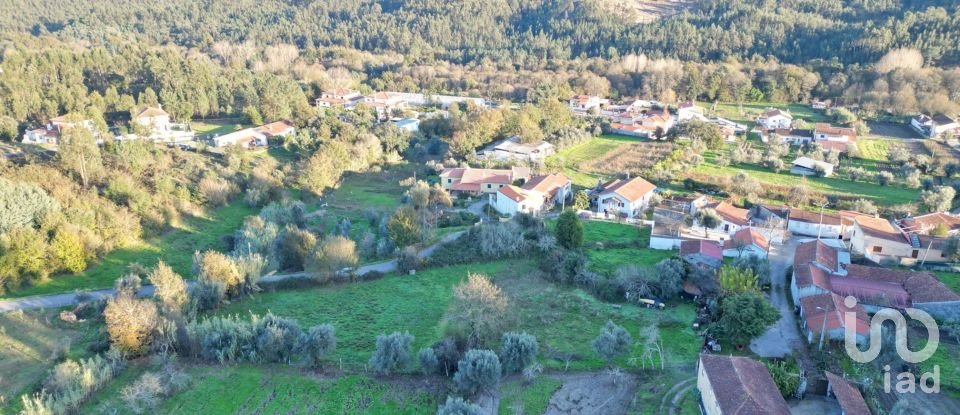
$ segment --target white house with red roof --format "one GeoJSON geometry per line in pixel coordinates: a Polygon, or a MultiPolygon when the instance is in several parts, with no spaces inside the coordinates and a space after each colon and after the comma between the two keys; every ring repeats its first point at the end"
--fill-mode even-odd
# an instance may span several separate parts
{"type": "Polygon", "coordinates": [[[268,145],[271,138],[284,137],[294,134],[296,130],[288,121],[278,121],[257,127],[244,129],[214,137],[213,140],[215,147],[221,147],[229,145],[239,145],[250,148],[257,147],[264,147],[268,145]]]}
{"type": "Polygon", "coordinates": [[[518,181],[523,182],[530,178],[530,172],[528,168],[522,167],[513,167],[509,169],[482,169],[467,167],[463,168],[446,168],[439,174],[442,187],[455,195],[463,194],[476,196],[482,194],[493,194],[503,187],[511,185],[518,181]]]}
{"type": "Polygon", "coordinates": [[[750,210],[737,207],[726,201],[721,201],[706,206],[715,210],[721,220],[718,228],[729,235],[733,235],[742,229],[750,225],[750,210]]]}
{"type": "Polygon", "coordinates": [[[707,119],[704,116],[705,110],[693,101],[686,101],[679,104],[677,112],[677,118],[679,122],[684,122],[696,119],[704,121],[707,119]]]}
{"type": "Polygon", "coordinates": [[[857,344],[866,344],[869,338],[870,321],[863,305],[855,303],[851,306],[847,305],[844,297],[833,293],[826,293],[802,298],[800,304],[801,325],[805,332],[808,343],[817,343],[822,336],[825,340],[844,341],[846,331],[854,332],[857,344]],[[844,317],[850,312],[856,317],[850,321],[844,317]]]}
{"type": "Polygon", "coordinates": [[[765,365],[758,361],[748,357],[701,354],[698,362],[697,373],[697,388],[699,392],[701,414],[710,415],[790,415],[791,411],[765,365]]]}
{"type": "Polygon", "coordinates": [[[156,107],[149,107],[145,108],[133,118],[133,122],[148,130],[149,134],[148,138],[156,141],[173,142],[180,142],[193,141],[195,134],[186,124],[172,122],[170,114],[163,110],[162,105],[156,107]]]}
{"type": "Polygon", "coordinates": [[[526,213],[536,215],[556,204],[568,202],[572,194],[570,179],[560,173],[531,177],[520,187],[512,185],[500,187],[496,193],[491,196],[491,205],[502,214],[512,216],[518,213],[526,213]]]}
{"type": "Polygon", "coordinates": [[[598,206],[605,214],[615,214],[629,218],[633,218],[643,215],[643,210],[647,208],[650,200],[654,193],[656,186],[640,177],[626,180],[616,179],[603,185],[603,190],[599,193],[598,200],[598,206]]]}
{"type": "Polygon", "coordinates": [[[66,115],[51,118],[44,127],[28,130],[24,134],[22,138],[22,143],[33,144],[51,144],[55,145],[59,143],[59,139],[62,133],[70,128],[79,127],[85,128],[93,132],[96,137],[100,134],[95,131],[93,120],[85,119],[77,121],[66,115]]]}
{"type": "Polygon", "coordinates": [[[757,123],[764,128],[769,130],[780,129],[787,129],[791,128],[792,122],[792,115],[787,111],[779,109],[770,108],[757,118],[757,123]]]}
{"type": "Polygon", "coordinates": [[[354,108],[359,103],[364,101],[364,98],[359,91],[343,88],[339,88],[333,90],[321,92],[321,97],[316,99],[315,103],[318,108],[327,108],[340,107],[350,109],[354,108]]]}
{"type": "Polygon", "coordinates": [[[609,100],[593,95],[576,95],[578,96],[571,97],[568,103],[569,108],[573,111],[575,115],[586,115],[595,112],[599,113],[603,106],[609,104],[609,100]]]}
{"type": "Polygon", "coordinates": [[[761,258],[767,258],[769,251],[769,240],[759,231],[751,227],[744,227],[733,234],[730,239],[724,241],[723,250],[723,256],[728,257],[742,257],[755,256],[761,258]]]}

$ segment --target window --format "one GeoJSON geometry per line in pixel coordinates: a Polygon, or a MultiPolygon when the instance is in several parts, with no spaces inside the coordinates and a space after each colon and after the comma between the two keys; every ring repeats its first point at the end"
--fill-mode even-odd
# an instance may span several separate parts
{"type": "Polygon", "coordinates": [[[872,252],[876,253],[880,253],[882,251],[882,247],[878,246],[873,246],[872,248],[872,252]]]}
{"type": "Polygon", "coordinates": [[[448,183],[452,183],[453,179],[452,181],[452,178],[448,178],[448,183]]]}
{"type": "Polygon", "coordinates": [[[487,186],[488,189],[491,189],[492,187],[492,185],[488,183],[487,186]]]}
{"type": "Polygon", "coordinates": [[[919,256],[919,250],[913,250],[911,254],[911,258],[917,259],[919,256]]]}

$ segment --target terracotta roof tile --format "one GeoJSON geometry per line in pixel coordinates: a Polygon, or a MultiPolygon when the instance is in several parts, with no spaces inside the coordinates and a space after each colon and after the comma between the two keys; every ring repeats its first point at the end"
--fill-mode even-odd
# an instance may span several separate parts
{"type": "Polygon", "coordinates": [[[815,240],[799,244],[796,248],[794,258],[794,267],[815,263],[834,272],[839,272],[838,251],[834,248],[819,240],[815,240]]]}
{"type": "Polygon", "coordinates": [[[745,226],[749,224],[749,217],[750,211],[747,209],[738,208],[725,201],[722,201],[711,206],[724,220],[741,226],[745,226]]]}
{"type": "Polygon", "coordinates": [[[960,296],[942,283],[931,273],[925,272],[907,271],[851,264],[847,268],[849,277],[882,282],[889,282],[901,284],[910,295],[911,303],[949,302],[960,301],[960,296]]]}
{"type": "Polygon", "coordinates": [[[632,202],[638,201],[657,187],[639,176],[629,180],[615,180],[605,187],[601,194],[614,193],[632,202]]]}
{"type": "Polygon", "coordinates": [[[724,242],[724,249],[732,249],[736,248],[738,243],[741,243],[747,245],[753,244],[765,251],[769,253],[769,243],[766,237],[761,233],[753,228],[742,228],[735,233],[730,239],[724,242]]]}
{"type": "Polygon", "coordinates": [[[748,357],[744,357],[700,354],[700,363],[708,379],[721,410],[725,414],[752,415],[790,415],[790,410],[765,366],[761,363],[748,357]]]}
{"type": "Polygon", "coordinates": [[[872,415],[860,391],[854,386],[841,377],[830,372],[826,371],[825,374],[830,385],[833,393],[836,397],[841,407],[842,411],[845,415],[872,415]]]}
{"type": "Polygon", "coordinates": [[[683,256],[695,254],[700,254],[709,257],[717,259],[722,261],[723,258],[721,245],[715,241],[703,240],[685,240],[681,242],[680,251],[680,255],[683,256]]]}

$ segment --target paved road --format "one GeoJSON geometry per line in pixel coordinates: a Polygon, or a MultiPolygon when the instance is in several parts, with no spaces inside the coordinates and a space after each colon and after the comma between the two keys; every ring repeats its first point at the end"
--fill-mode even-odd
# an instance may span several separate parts
{"type": "Polygon", "coordinates": [[[780,311],[781,317],[776,324],[769,329],[762,335],[751,342],[750,349],[755,353],[764,357],[782,357],[803,348],[803,339],[799,331],[792,305],[787,297],[787,282],[786,270],[793,262],[794,251],[798,242],[796,238],[791,238],[781,245],[772,245],[769,257],[771,271],[771,289],[769,293],[769,301],[780,311]]]}
{"type": "MultiPolygon", "coordinates": [[[[21,310],[44,308],[59,308],[74,305],[80,302],[81,296],[90,299],[101,299],[115,295],[115,289],[102,289],[100,290],[85,291],[81,293],[70,293],[34,296],[0,301],[0,313],[21,310]]],[[[397,267],[396,259],[358,267],[356,272],[361,275],[371,272],[387,273],[396,271],[397,267]]],[[[447,235],[436,243],[419,251],[418,255],[422,258],[430,256],[439,245],[453,241],[466,231],[459,231],[447,235]]],[[[259,281],[265,283],[274,283],[288,279],[307,278],[308,274],[304,272],[282,274],[274,274],[263,276],[259,281]]],[[[154,289],[153,285],[144,285],[137,295],[143,297],[153,295],[154,289]]],[[[193,285],[195,281],[188,281],[188,285],[193,285]]]]}

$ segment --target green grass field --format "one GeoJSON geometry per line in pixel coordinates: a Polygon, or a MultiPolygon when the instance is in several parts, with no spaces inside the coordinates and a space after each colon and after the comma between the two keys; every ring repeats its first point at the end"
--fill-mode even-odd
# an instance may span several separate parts
{"type": "Polygon", "coordinates": [[[675,251],[661,250],[656,250],[645,248],[615,248],[611,249],[592,249],[587,251],[587,255],[590,261],[590,269],[595,272],[612,277],[620,267],[626,264],[645,266],[652,266],[664,259],[669,258],[675,254],[675,251]]]}
{"type": "MultiPolygon", "coordinates": [[[[719,102],[715,114],[721,117],[737,122],[752,126],[756,124],[755,119],[769,108],[777,108],[787,110],[791,113],[795,120],[799,119],[809,123],[830,121],[829,119],[822,111],[814,110],[808,105],[797,103],[774,103],[770,102],[748,103],[743,104],[743,113],[741,113],[737,103],[727,102],[719,102]]],[[[713,104],[709,102],[703,102],[698,104],[706,109],[709,114],[713,104]]]]}
{"type": "MultiPolygon", "coordinates": [[[[489,276],[501,287],[511,300],[510,329],[528,332],[538,337],[542,351],[541,360],[547,368],[564,368],[566,363],[548,356],[569,353],[572,357],[569,368],[578,370],[599,369],[606,365],[592,350],[590,343],[607,320],[613,320],[637,335],[642,327],[653,324],[662,316],[670,316],[683,324],[663,330],[664,343],[669,344],[674,353],[669,359],[688,362],[695,357],[699,342],[689,325],[694,317],[693,306],[685,305],[666,311],[642,309],[634,306],[603,303],[581,290],[557,286],[530,275],[533,265],[530,261],[499,261],[429,269],[412,276],[392,275],[380,280],[364,283],[258,294],[254,298],[230,305],[218,312],[222,314],[263,314],[270,311],[278,315],[295,319],[304,327],[329,322],[337,329],[338,349],[331,359],[351,368],[363,367],[373,352],[377,335],[396,331],[407,332],[415,336],[414,347],[417,351],[442,338],[442,321],[451,299],[452,287],[466,278],[468,272],[478,272],[489,276]]],[[[637,345],[632,355],[640,355],[643,346],[637,345]]],[[[627,364],[627,357],[620,364],[627,364]]]]}
{"type": "Polygon", "coordinates": [[[189,123],[191,127],[197,135],[203,135],[212,134],[221,135],[236,131],[250,126],[250,125],[243,123],[238,119],[223,119],[221,120],[194,120],[189,123]]]}
{"type": "MultiPolygon", "coordinates": [[[[218,366],[201,365],[190,367],[187,372],[192,382],[186,389],[164,400],[154,413],[174,414],[297,413],[320,414],[413,414],[433,413],[439,404],[438,388],[427,382],[393,378],[385,381],[360,375],[351,375],[329,378],[310,372],[303,372],[294,367],[283,365],[244,365],[218,366]]],[[[118,397],[118,390],[135,380],[144,370],[131,367],[84,406],[80,413],[132,413],[118,397]]]]}
{"type": "Polygon", "coordinates": [[[889,140],[875,139],[857,140],[857,147],[860,153],[860,158],[867,160],[880,161],[887,161],[890,141],[889,140]]]}
{"type": "Polygon", "coordinates": [[[499,409],[499,415],[512,415],[518,413],[517,409],[521,409],[520,413],[529,414],[543,414],[546,410],[551,397],[563,384],[560,380],[547,376],[540,376],[527,385],[521,378],[501,382],[501,393],[499,409]]]}
{"type": "Polygon", "coordinates": [[[163,260],[185,278],[191,279],[192,256],[195,251],[212,249],[222,251],[227,249],[227,238],[241,226],[245,217],[256,214],[257,210],[240,201],[235,201],[229,205],[211,210],[206,217],[191,217],[185,220],[182,227],[171,230],[160,236],[129,246],[116,249],[81,273],[74,275],[61,275],[5,295],[1,298],[9,298],[111,287],[116,279],[123,276],[130,264],[135,263],[150,267],[154,266],[158,260],[163,260]]]}
{"type": "MultiPolygon", "coordinates": [[[[808,186],[813,190],[828,194],[859,197],[873,201],[879,205],[887,206],[915,202],[919,195],[919,190],[896,186],[882,186],[874,183],[854,182],[837,177],[826,178],[814,177],[808,177],[806,181],[808,186]]],[[[748,164],[732,165],[723,167],[712,163],[713,156],[708,154],[707,161],[695,168],[694,173],[716,177],[734,177],[739,171],[743,171],[764,184],[780,186],[792,186],[800,183],[800,176],[784,171],[780,173],[775,173],[761,166],[748,164]]]]}
{"type": "Polygon", "coordinates": [[[87,346],[97,338],[99,329],[93,322],[64,323],[57,319],[58,310],[41,310],[28,312],[13,312],[0,314],[0,403],[6,402],[16,406],[20,404],[19,396],[41,382],[47,376],[47,371],[57,363],[60,356],[75,359],[84,358],[90,355],[87,346]]]}

